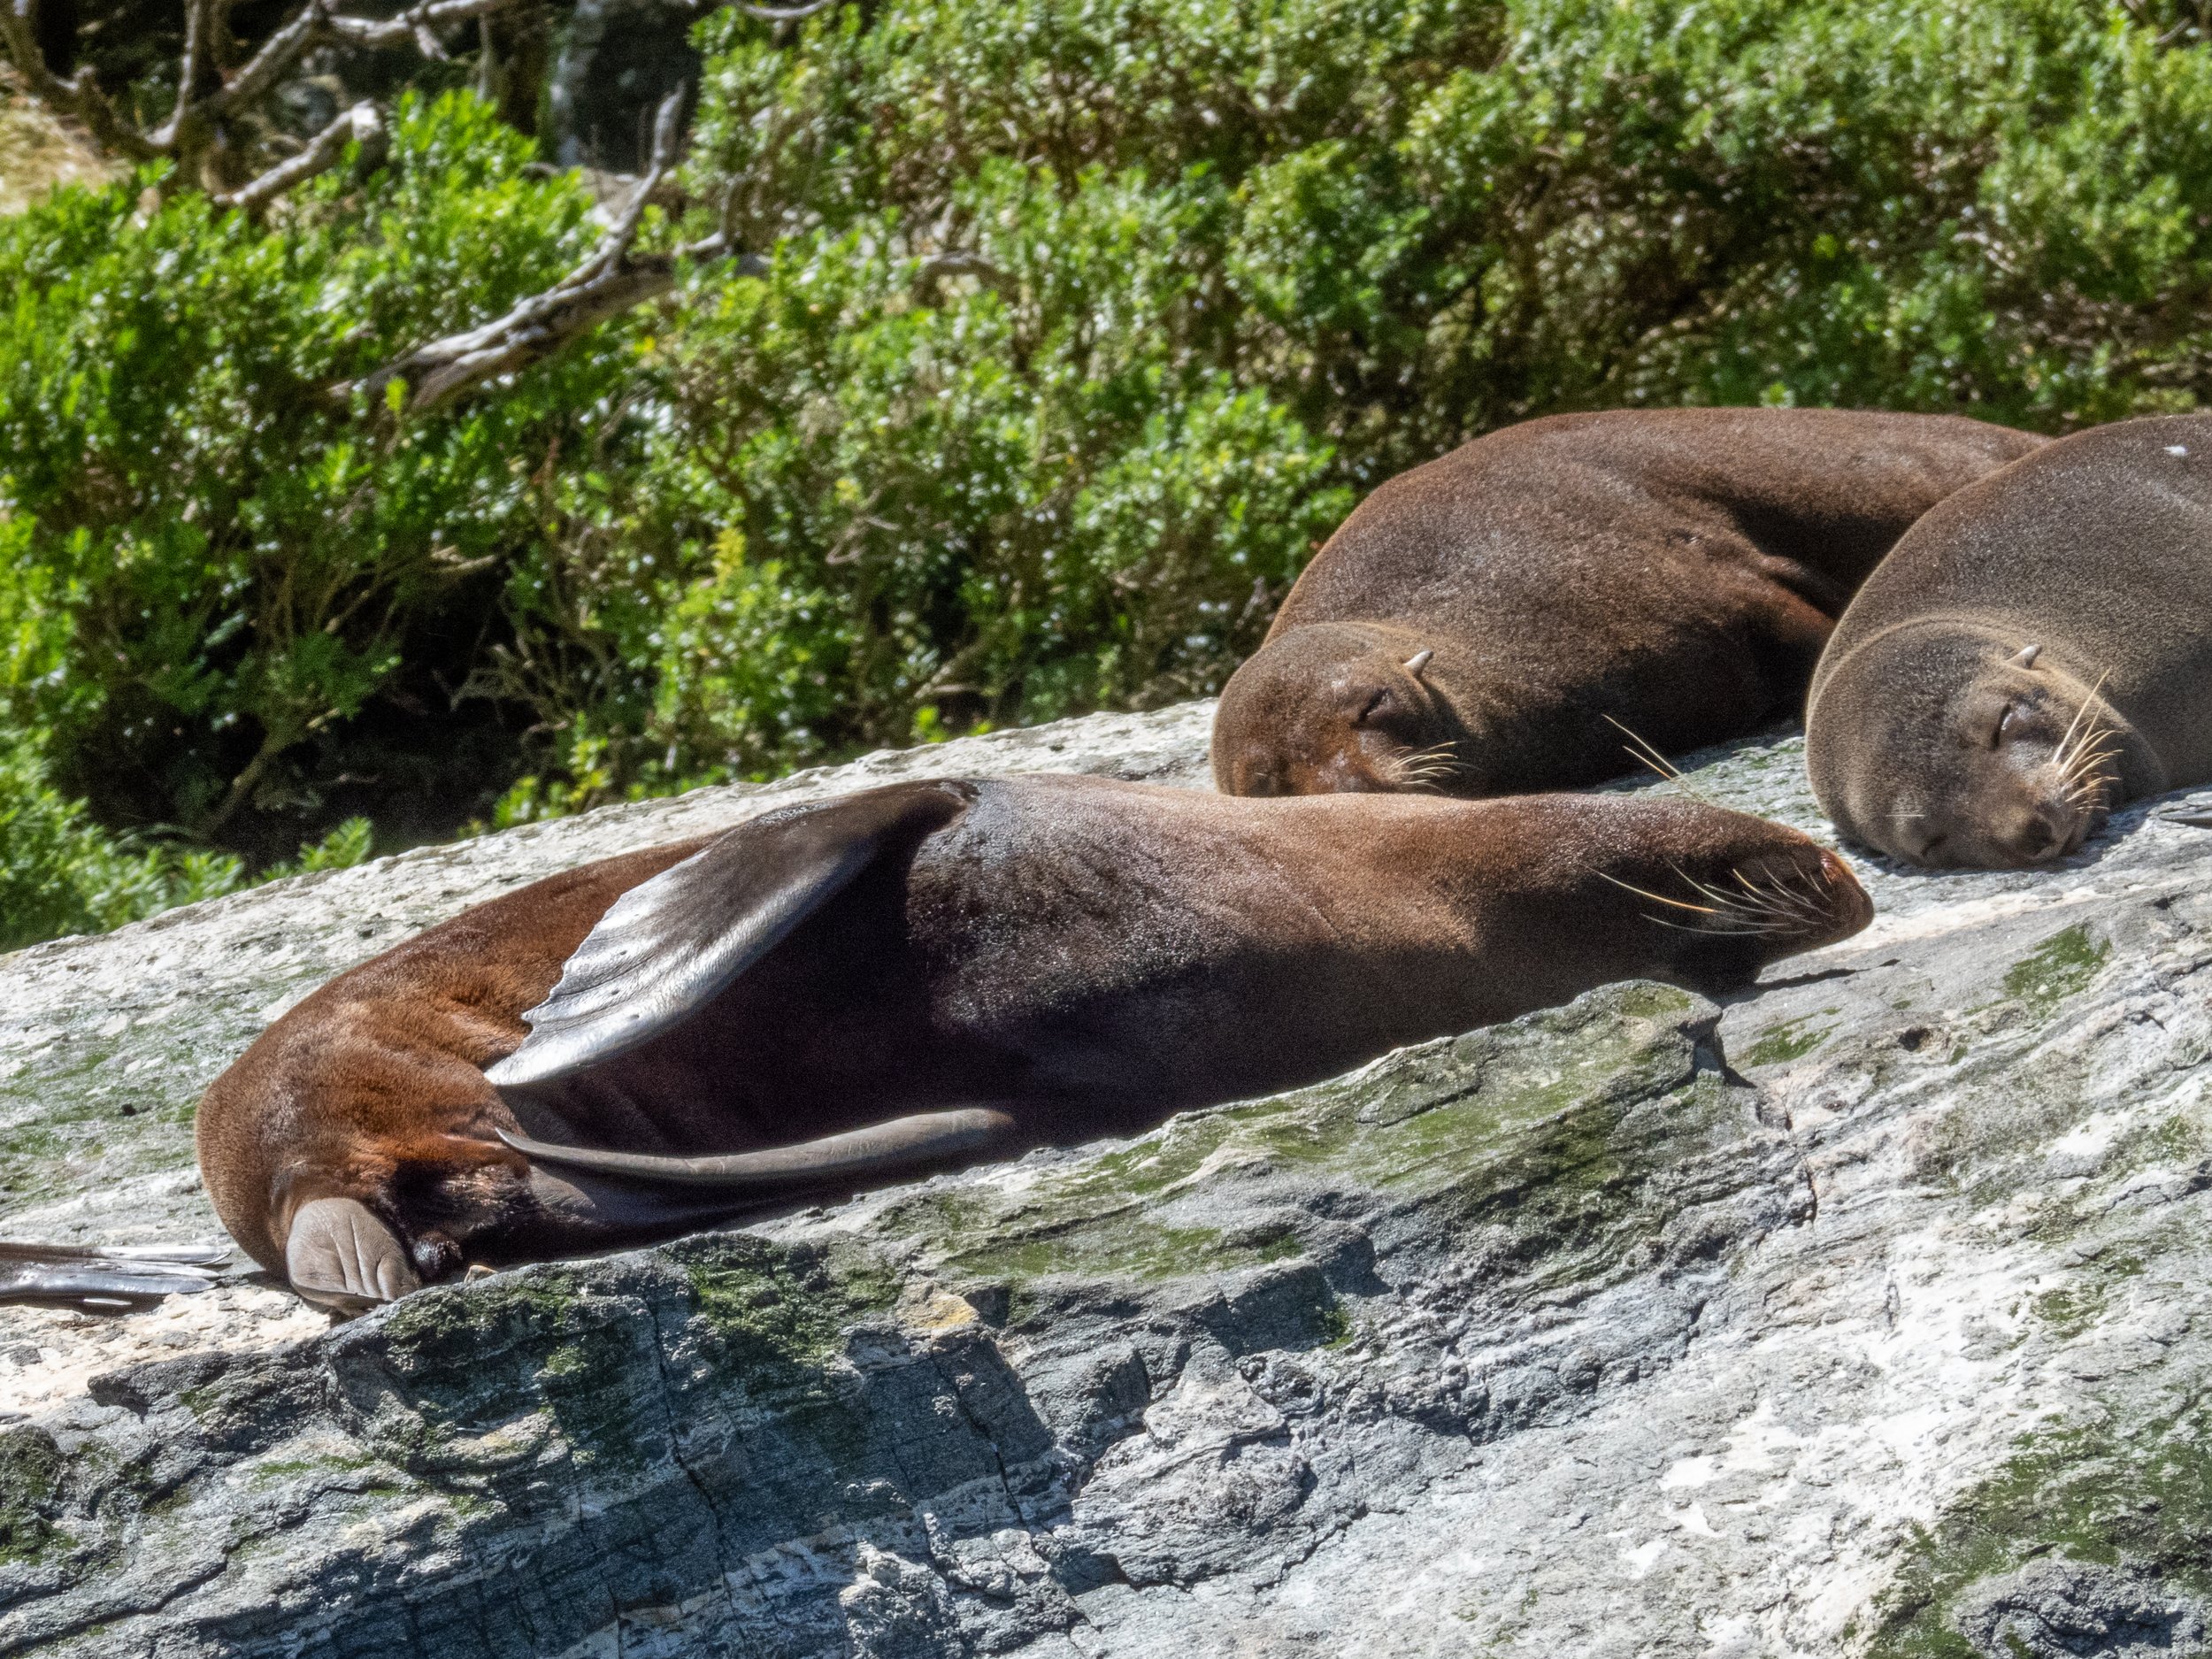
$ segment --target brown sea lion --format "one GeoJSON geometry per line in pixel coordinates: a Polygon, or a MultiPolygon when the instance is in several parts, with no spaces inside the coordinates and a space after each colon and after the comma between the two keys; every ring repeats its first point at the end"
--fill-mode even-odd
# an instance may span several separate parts
{"type": "Polygon", "coordinates": [[[1911,862],[1927,866],[2030,866],[2071,853],[2119,802],[2212,779],[2212,415],[2136,419],[2092,429],[2053,443],[1948,498],[1908,533],[1846,611],[1816,670],[1808,714],[1808,766],[1818,802],[1846,835],[1911,862]]]}
{"type": "Polygon", "coordinates": [[[1477,795],[1578,786],[1632,770],[1624,726],[1669,753],[1747,733],[1794,712],[1832,620],[1888,547],[1933,503],[2046,442],[2038,436],[1955,417],[1793,409],[1701,409],[1567,415],[1530,421],[1494,433],[1382,485],[1348,518],[1297,580],[1262,648],[1228,681],[1216,718],[1212,760],[1220,789],[1242,795],[1410,789],[1477,795]]]}
{"type": "Polygon", "coordinates": [[[1086,778],[905,783],[768,814],[719,836],[599,862],[476,908],[334,979],[282,1017],[206,1092],[197,1124],[204,1184],[226,1225],[255,1258],[312,1298],[348,1308],[393,1296],[461,1268],[667,1235],[796,1187],[835,1187],[874,1173],[1145,1128],[1175,1110],[1316,1081],[1399,1045],[1509,1018],[1617,979],[1650,975],[1709,988],[1745,983],[1764,964],[1855,932],[1870,910],[1845,866],[1794,831],[1694,802],[1562,796],[1474,803],[1417,798],[1255,802],[1086,778]]]}

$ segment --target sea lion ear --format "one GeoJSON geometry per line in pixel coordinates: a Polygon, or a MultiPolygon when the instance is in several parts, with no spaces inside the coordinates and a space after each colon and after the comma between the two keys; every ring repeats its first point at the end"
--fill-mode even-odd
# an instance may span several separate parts
{"type": "Polygon", "coordinates": [[[2023,648],[2010,658],[2011,664],[2024,669],[2032,668],[2042,649],[2039,643],[2029,643],[2023,648]]]}
{"type": "Polygon", "coordinates": [[[1433,649],[1423,649],[1404,661],[1402,667],[1409,674],[1417,680],[1433,657],[1433,649]]]}
{"type": "Polygon", "coordinates": [[[546,1002],[524,1014],[531,1033],[516,1052],[486,1070],[487,1079],[501,1089],[543,1082],[618,1056],[685,1022],[768,953],[899,839],[913,842],[956,817],[974,796],[972,784],[933,781],[896,785],[770,814],[735,827],[690,857],[626,893],[611,907],[565,964],[561,979],[546,1002]]]}

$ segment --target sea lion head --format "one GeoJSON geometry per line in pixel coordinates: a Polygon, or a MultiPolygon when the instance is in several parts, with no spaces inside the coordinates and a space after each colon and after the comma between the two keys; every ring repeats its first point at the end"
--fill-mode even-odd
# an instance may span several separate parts
{"type": "Polygon", "coordinates": [[[459,1273],[489,1233],[534,1210],[528,1166],[489,1133],[469,1133],[468,1113],[442,1110],[435,1098],[408,1102],[384,1097],[380,1084],[411,1079],[378,1077],[373,1068],[348,1068],[365,1087],[288,1088],[286,1073],[298,1071],[281,1040],[270,1053],[257,1046],[211,1086],[200,1104],[197,1132],[208,1194],[227,1230],[263,1267],[283,1278],[303,1299],[350,1313],[459,1273]]]}
{"type": "Polygon", "coordinates": [[[1214,726],[1212,760],[1217,787],[1225,794],[1261,796],[1437,789],[1448,783],[1458,793],[1457,720],[1435,682],[1434,650],[1414,631],[1366,624],[1325,623],[1289,629],[1271,640],[1235,672],[1223,692],[1214,726]]]}
{"type": "Polygon", "coordinates": [[[731,1204],[710,1194],[691,1199],[535,1164],[501,1139],[523,1129],[511,1106],[464,1057],[429,1066],[372,1024],[319,1018],[303,1004],[308,1018],[275,1026],[206,1091],[196,1126],[207,1192],[226,1227],[255,1260],[311,1302],[353,1314],[466,1270],[641,1241],[726,1213],[731,1204]]]}
{"type": "Polygon", "coordinates": [[[1824,670],[1808,716],[1808,765],[1814,791],[1824,810],[1847,836],[1912,864],[1932,868],[2032,867],[2070,855],[2104,821],[2118,785],[2130,729],[2090,681],[2062,666],[2037,642],[1962,619],[1927,618],[1878,634],[1824,670]]]}

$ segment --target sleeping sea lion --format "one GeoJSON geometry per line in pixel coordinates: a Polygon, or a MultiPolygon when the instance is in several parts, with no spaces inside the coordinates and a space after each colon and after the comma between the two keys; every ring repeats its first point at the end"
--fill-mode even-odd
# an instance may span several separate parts
{"type": "Polygon", "coordinates": [[[1846,611],[1816,670],[1808,715],[1808,764],[1816,797],[1846,835],[1924,866],[2032,866],[2071,853],[2121,801],[2212,780],[2212,415],[2133,419],[2088,430],[2053,443],[1948,498],[1908,533],[1846,611]]]}
{"type": "Polygon", "coordinates": [[[720,836],[599,862],[476,908],[333,980],[281,1018],[206,1092],[197,1125],[206,1189],[238,1242],[308,1297],[345,1308],[390,1298],[462,1268],[666,1236],[795,1189],[1144,1128],[1176,1110],[1314,1082],[1400,1045],[1509,1018],[1636,975],[1715,988],[1747,982],[1764,964],[1854,933],[1871,910],[1846,866],[1795,831],[1694,802],[1567,796],[1473,803],[1418,798],[1256,802],[1087,778],[1043,776],[986,781],[904,783],[766,814],[720,836]]]}
{"type": "Polygon", "coordinates": [[[1478,795],[1586,785],[1628,770],[1627,731],[1671,753],[1743,734],[1792,714],[1836,615],[1893,542],[1937,501],[2045,442],[2041,437],[1955,417],[1793,409],[1701,409],[1567,415],[1530,421],[1487,435],[1382,485],[1345,521],[1294,584],[1261,649],[1227,682],[1215,722],[1212,766],[1222,791],[1248,795],[1409,789],[1478,795]]]}

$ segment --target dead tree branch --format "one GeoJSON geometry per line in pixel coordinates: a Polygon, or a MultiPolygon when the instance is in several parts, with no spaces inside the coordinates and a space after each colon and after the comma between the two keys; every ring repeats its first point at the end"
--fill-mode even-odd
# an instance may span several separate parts
{"type": "Polygon", "coordinates": [[[251,213],[338,162],[349,143],[359,143],[363,165],[373,165],[380,158],[388,138],[380,111],[373,103],[365,100],[357,103],[315,136],[302,152],[271,168],[237,190],[213,197],[219,206],[237,207],[251,213]]]}
{"type": "Polygon", "coordinates": [[[405,388],[405,413],[422,414],[444,407],[480,385],[543,360],[592,327],[673,288],[680,264],[736,257],[745,274],[764,274],[769,266],[758,255],[737,253],[731,240],[721,233],[672,250],[640,255],[632,250],[648,202],[672,170],[677,158],[679,119],[684,94],[680,90],[664,102],[657,116],[653,158],[592,255],[553,287],[519,303],[499,319],[417,348],[365,377],[332,386],[330,396],[349,402],[359,392],[379,400],[396,380],[405,388]]]}
{"type": "Polygon", "coordinates": [[[101,148],[111,155],[134,161],[152,160],[159,152],[144,136],[123,122],[93,80],[88,69],[65,81],[49,70],[38,44],[36,0],[0,0],[0,35],[29,95],[50,111],[81,125],[101,148]]]}
{"type": "MultiPolygon", "coordinates": [[[[167,119],[150,131],[139,131],[123,120],[95,83],[88,67],[65,81],[50,72],[37,42],[37,0],[0,0],[0,39],[30,96],[53,111],[81,124],[104,151],[136,163],[172,157],[184,179],[218,192],[204,165],[220,137],[223,122],[264,102],[310,49],[322,42],[374,48],[411,44],[427,58],[446,58],[437,29],[495,12],[526,0],[426,0],[389,20],[334,13],[327,0],[306,0],[236,72],[225,76],[222,66],[228,41],[228,0],[188,0],[176,101],[167,119]]],[[[343,146],[326,127],[294,162],[321,152],[321,165],[295,168],[288,162],[267,169],[251,182],[217,199],[262,204],[330,165],[343,146]]],[[[359,125],[350,111],[340,122],[359,125]]]]}

